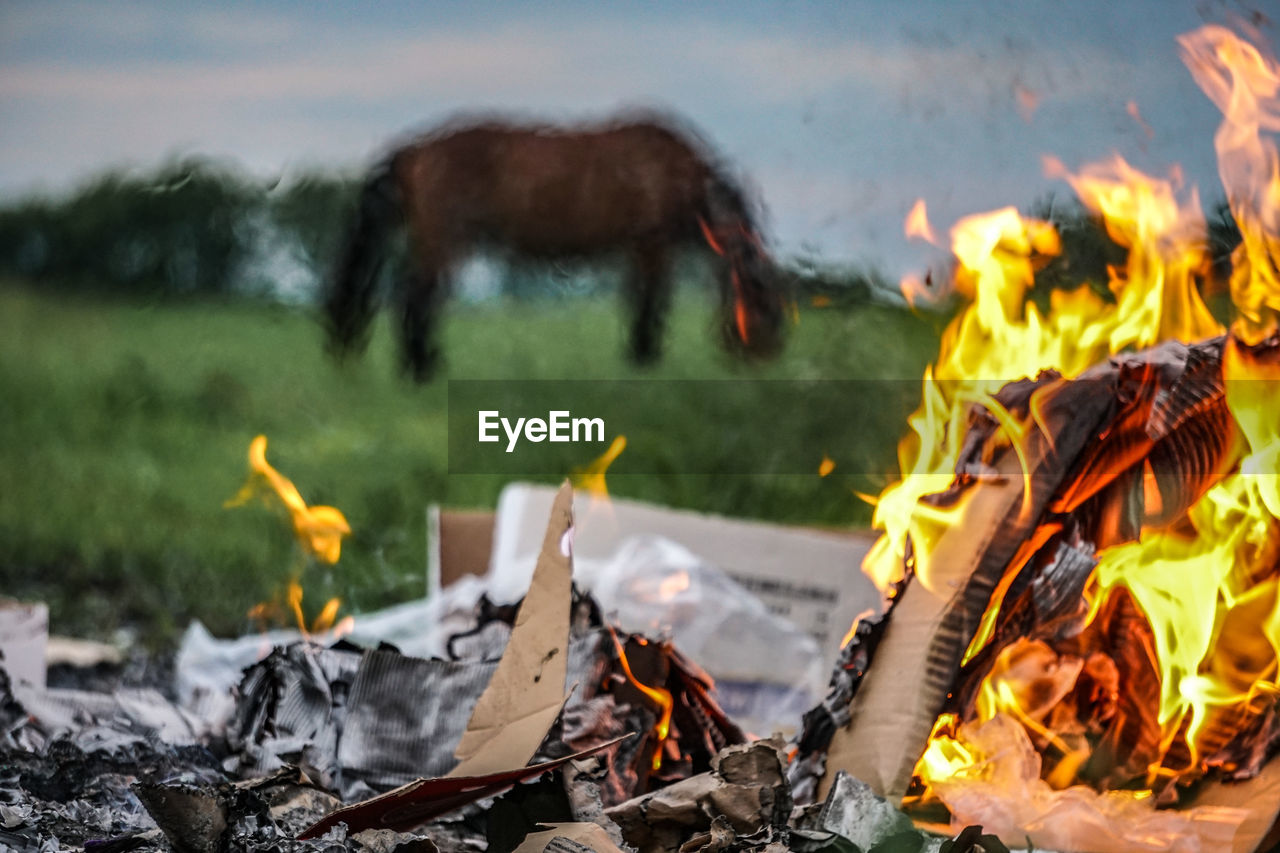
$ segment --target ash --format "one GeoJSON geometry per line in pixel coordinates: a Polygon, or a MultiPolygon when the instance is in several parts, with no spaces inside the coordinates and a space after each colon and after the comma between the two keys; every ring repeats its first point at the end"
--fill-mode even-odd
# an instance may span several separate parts
{"type": "MultiPolygon", "coordinates": [[[[919,832],[898,810],[855,780],[840,775],[825,802],[798,809],[789,780],[787,747],[780,739],[750,742],[715,703],[711,679],[666,642],[612,632],[588,598],[577,598],[567,667],[576,691],[530,762],[535,765],[582,754],[623,734],[631,737],[606,749],[482,793],[452,799],[439,816],[405,831],[340,822],[316,839],[298,837],[344,805],[392,800],[421,777],[443,778],[455,762],[452,752],[510,634],[511,609],[481,603],[472,622],[446,645],[463,659],[413,658],[385,645],[376,649],[298,642],[276,647],[246,670],[224,701],[179,705],[167,680],[171,667],[131,664],[119,670],[61,671],[55,686],[40,690],[12,684],[0,668],[0,849],[18,851],[230,853],[234,851],[376,851],[391,853],[539,850],[650,851],[838,851],[883,849],[892,838],[895,851],[976,850],[919,832]],[[622,673],[618,659],[625,652],[635,678],[671,694],[670,731],[662,740],[655,734],[661,708],[622,673]]],[[[378,819],[392,824],[390,807],[378,819]]]]}

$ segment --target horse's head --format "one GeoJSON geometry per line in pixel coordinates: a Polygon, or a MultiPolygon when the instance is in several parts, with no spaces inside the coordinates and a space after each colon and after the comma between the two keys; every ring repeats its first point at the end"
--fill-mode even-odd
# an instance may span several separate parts
{"type": "Polygon", "coordinates": [[[787,302],[781,277],[764,247],[758,233],[741,220],[726,227],[713,228],[703,222],[704,237],[711,248],[724,259],[727,270],[721,285],[722,325],[724,344],[729,350],[746,356],[769,358],[776,356],[782,350],[784,323],[787,302]]]}

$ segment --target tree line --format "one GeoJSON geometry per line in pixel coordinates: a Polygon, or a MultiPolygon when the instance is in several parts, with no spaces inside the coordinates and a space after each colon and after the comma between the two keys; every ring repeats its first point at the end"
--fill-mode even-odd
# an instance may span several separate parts
{"type": "MultiPolygon", "coordinates": [[[[0,207],[0,278],[27,280],[47,286],[130,295],[256,295],[299,300],[311,299],[333,267],[354,213],[361,177],[331,169],[316,168],[273,180],[253,178],[233,166],[202,157],[184,157],[144,171],[108,170],[63,196],[32,196],[0,207]]],[[[1111,240],[1100,220],[1069,199],[1036,202],[1030,213],[1053,221],[1063,238],[1063,253],[1037,276],[1037,292],[1087,284],[1106,296],[1106,268],[1123,263],[1124,251],[1111,240]]],[[[795,258],[785,264],[785,275],[798,297],[815,296],[845,306],[874,300],[897,287],[872,271],[833,267],[795,258]]],[[[600,289],[599,275],[557,266],[506,269],[496,291],[519,297],[537,294],[572,295],[600,289]]],[[[1230,268],[1230,253],[1241,239],[1224,201],[1210,209],[1208,237],[1214,279],[1224,280],[1230,268]]]]}
{"type": "Polygon", "coordinates": [[[0,275],[61,287],[146,295],[259,293],[278,294],[282,283],[303,289],[332,265],[354,203],[359,180],[336,172],[315,170],[277,181],[256,180],[233,168],[205,158],[190,157],[165,163],[149,171],[110,170],[61,197],[33,196],[0,208],[0,275]]]}

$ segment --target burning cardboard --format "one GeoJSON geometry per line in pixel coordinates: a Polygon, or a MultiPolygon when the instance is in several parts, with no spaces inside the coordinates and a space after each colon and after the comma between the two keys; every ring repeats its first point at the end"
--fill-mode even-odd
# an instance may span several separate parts
{"type": "Polygon", "coordinates": [[[957,819],[985,819],[1015,838],[1028,831],[1036,842],[1100,849],[1106,836],[1135,839],[1145,833],[1188,840],[1196,823],[1201,849],[1251,848],[1275,816],[1275,798],[1259,796],[1226,808],[1158,816],[1152,805],[1211,801],[1220,780],[1260,775],[1280,742],[1276,680],[1280,526],[1274,384],[1280,377],[1280,237],[1275,218],[1280,158],[1274,141],[1280,62],[1221,27],[1206,27],[1179,40],[1193,74],[1227,119],[1215,140],[1232,213],[1245,237],[1235,256],[1230,288],[1238,314],[1226,336],[1200,297],[1205,223],[1194,192],[1180,198],[1177,174],[1165,181],[1141,174],[1117,158],[1071,176],[1057,161],[1046,161],[1049,174],[1065,176],[1129,257],[1110,272],[1111,301],[1098,300],[1087,288],[1053,295],[1049,314],[1027,298],[1038,264],[1060,250],[1053,226],[1004,210],[963,220],[952,230],[957,290],[972,299],[948,328],[902,453],[904,480],[880,496],[875,519],[887,531],[864,564],[893,599],[889,617],[855,630],[843,661],[857,671],[836,670],[830,699],[805,722],[800,770],[825,773],[825,787],[845,768],[891,797],[938,797],[954,806],[957,819]],[[1011,724],[1035,747],[1033,762],[1009,734],[1011,724]],[[1070,787],[1084,782],[1104,794],[1070,787]]]}
{"type": "MultiPolygon", "coordinates": [[[[382,651],[363,654],[351,691],[338,756],[348,752],[354,757],[381,756],[376,762],[383,774],[406,763],[424,768],[439,759],[441,743],[456,742],[458,763],[439,778],[419,778],[387,793],[334,813],[308,830],[305,837],[317,837],[341,821],[351,828],[407,829],[468,802],[489,797],[518,781],[534,778],[573,760],[619,744],[621,737],[529,768],[526,764],[543,743],[566,702],[565,681],[576,644],[570,642],[572,491],[566,484],[557,495],[529,591],[516,614],[506,649],[474,706],[464,732],[452,739],[442,732],[407,738],[387,729],[410,715],[395,713],[397,706],[411,709],[419,728],[450,716],[445,708],[432,715],[429,707],[443,699],[456,702],[467,690],[448,688],[434,679],[406,679],[394,673],[386,677],[388,684],[425,684],[420,703],[400,692],[401,705],[388,702],[392,689],[361,690],[361,685],[379,677],[373,674],[362,682],[360,672],[384,673],[406,659],[382,651]],[[366,721],[359,708],[378,709],[366,721]],[[365,694],[378,697],[362,703],[365,694]]],[[[646,687],[632,672],[623,644],[609,632],[626,679],[618,696],[596,697],[599,673],[584,673],[590,686],[579,707],[586,711],[594,700],[604,704],[610,719],[619,719],[618,702],[635,703],[635,692],[659,706],[650,729],[656,734],[648,752],[655,757],[651,768],[641,766],[638,782],[660,767],[670,729],[675,701],[671,690],[646,687]]],[[[668,653],[654,662],[672,660],[678,663],[661,680],[676,679],[685,698],[681,705],[692,718],[689,734],[704,733],[712,752],[725,741],[705,732],[726,731],[741,737],[706,694],[709,683],[691,665],[668,653]]],[[[589,649],[601,635],[597,631],[579,639],[577,649],[589,649]]],[[[582,739],[566,719],[565,740],[582,739]]],[[[447,662],[415,661],[410,666],[430,666],[447,662]]],[[[694,755],[698,751],[686,738],[685,750],[694,755]]],[[[312,733],[309,742],[326,742],[312,733]]]]}

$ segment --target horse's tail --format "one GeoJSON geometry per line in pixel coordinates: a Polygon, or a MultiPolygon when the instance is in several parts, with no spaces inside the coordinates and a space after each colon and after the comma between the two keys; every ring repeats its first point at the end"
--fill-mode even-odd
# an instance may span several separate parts
{"type": "Polygon", "coordinates": [[[396,179],[393,154],[371,171],[361,191],[355,222],[349,234],[334,277],[330,283],[324,306],[330,346],[335,353],[341,355],[353,350],[362,350],[368,339],[368,330],[377,308],[376,301],[378,273],[386,255],[388,234],[402,219],[401,193],[396,179]]]}

